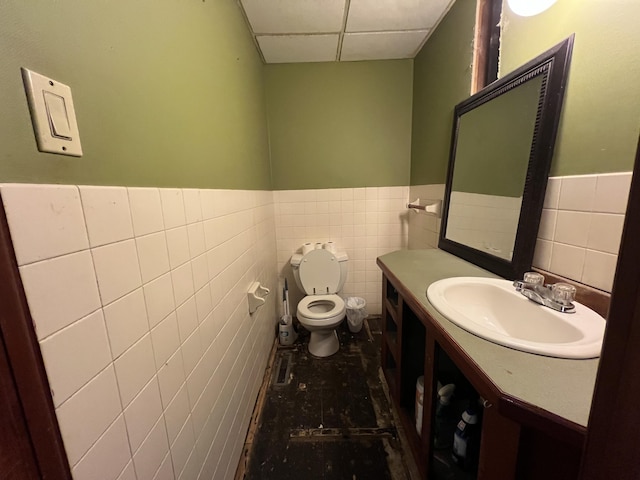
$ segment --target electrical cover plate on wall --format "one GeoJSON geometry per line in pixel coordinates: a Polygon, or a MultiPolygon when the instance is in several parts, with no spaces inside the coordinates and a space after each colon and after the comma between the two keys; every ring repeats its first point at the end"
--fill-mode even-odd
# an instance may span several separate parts
{"type": "Polygon", "coordinates": [[[28,100],[31,116],[39,151],[82,157],[82,151],[79,134],[70,87],[22,67],[22,75],[28,100]]]}

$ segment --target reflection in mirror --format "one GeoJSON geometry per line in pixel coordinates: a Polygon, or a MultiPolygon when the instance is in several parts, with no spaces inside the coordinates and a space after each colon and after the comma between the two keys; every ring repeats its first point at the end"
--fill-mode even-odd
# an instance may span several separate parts
{"type": "Polygon", "coordinates": [[[495,82],[456,106],[451,150],[439,247],[506,278],[520,277],[531,265],[537,232],[560,115],[573,41],[572,36],[515,71],[495,82]]]}
{"type": "Polygon", "coordinates": [[[455,155],[446,233],[448,239],[508,260],[512,259],[526,177],[542,85],[542,76],[537,76],[461,116],[458,127],[458,141],[455,155]],[[512,115],[514,111],[521,114],[512,115]]]}

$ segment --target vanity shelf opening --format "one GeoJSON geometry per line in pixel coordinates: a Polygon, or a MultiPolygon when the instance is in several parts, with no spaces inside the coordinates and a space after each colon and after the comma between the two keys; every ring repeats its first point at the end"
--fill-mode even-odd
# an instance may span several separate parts
{"type": "Polygon", "coordinates": [[[394,396],[397,388],[396,384],[397,366],[394,357],[391,353],[388,348],[383,350],[383,369],[384,373],[391,395],[394,396]]]}
{"type": "Polygon", "coordinates": [[[385,340],[389,349],[395,357],[398,350],[398,346],[397,342],[398,336],[398,327],[394,319],[389,311],[386,311],[385,314],[384,324],[385,332],[385,340]]]}
{"type": "MultiPolygon", "coordinates": [[[[400,402],[400,406],[410,419],[416,419],[416,410],[417,382],[419,377],[424,376],[425,368],[426,329],[418,317],[409,309],[404,309],[402,321],[402,358],[400,402]]],[[[418,436],[417,426],[413,429],[418,436]]]]}
{"type": "Polygon", "coordinates": [[[431,421],[432,429],[431,443],[432,459],[429,463],[431,467],[431,474],[429,478],[440,480],[471,480],[477,478],[478,462],[480,448],[483,408],[479,394],[446,353],[436,342],[434,369],[436,383],[433,390],[433,405],[431,421]],[[450,397],[449,404],[445,406],[440,406],[438,391],[450,384],[455,385],[454,394],[450,397]],[[461,435],[456,438],[456,430],[460,431],[461,435]],[[463,421],[464,417],[469,423],[463,421]]]}
{"type": "Polygon", "coordinates": [[[384,280],[386,283],[386,298],[390,303],[393,308],[397,310],[399,303],[399,294],[396,288],[385,278],[384,280]]]}

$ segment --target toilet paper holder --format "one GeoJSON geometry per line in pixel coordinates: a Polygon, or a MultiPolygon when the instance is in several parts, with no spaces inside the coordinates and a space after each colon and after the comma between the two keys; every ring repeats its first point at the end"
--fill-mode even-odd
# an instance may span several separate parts
{"type": "Polygon", "coordinates": [[[441,200],[424,200],[428,203],[425,205],[420,205],[420,198],[418,198],[407,205],[407,208],[412,210],[417,213],[421,211],[428,214],[432,214],[439,218],[441,216],[442,202],[441,200]]]}
{"type": "Polygon", "coordinates": [[[270,293],[269,289],[261,285],[260,282],[253,282],[249,288],[247,295],[248,299],[249,313],[252,314],[261,306],[265,304],[266,300],[266,296],[270,293]]]}

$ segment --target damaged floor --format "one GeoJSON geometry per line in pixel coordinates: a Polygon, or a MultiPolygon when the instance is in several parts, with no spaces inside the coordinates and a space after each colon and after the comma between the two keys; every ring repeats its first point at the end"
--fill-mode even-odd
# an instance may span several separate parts
{"type": "Polygon", "coordinates": [[[344,321],[339,329],[340,351],[331,357],[319,359],[307,353],[309,333],[303,330],[294,347],[279,347],[276,352],[267,386],[263,385],[263,389],[247,440],[238,476],[247,480],[286,479],[380,479],[407,480],[411,477],[406,466],[398,432],[381,379],[379,354],[381,337],[380,319],[369,319],[358,334],[350,333],[344,321]]]}

